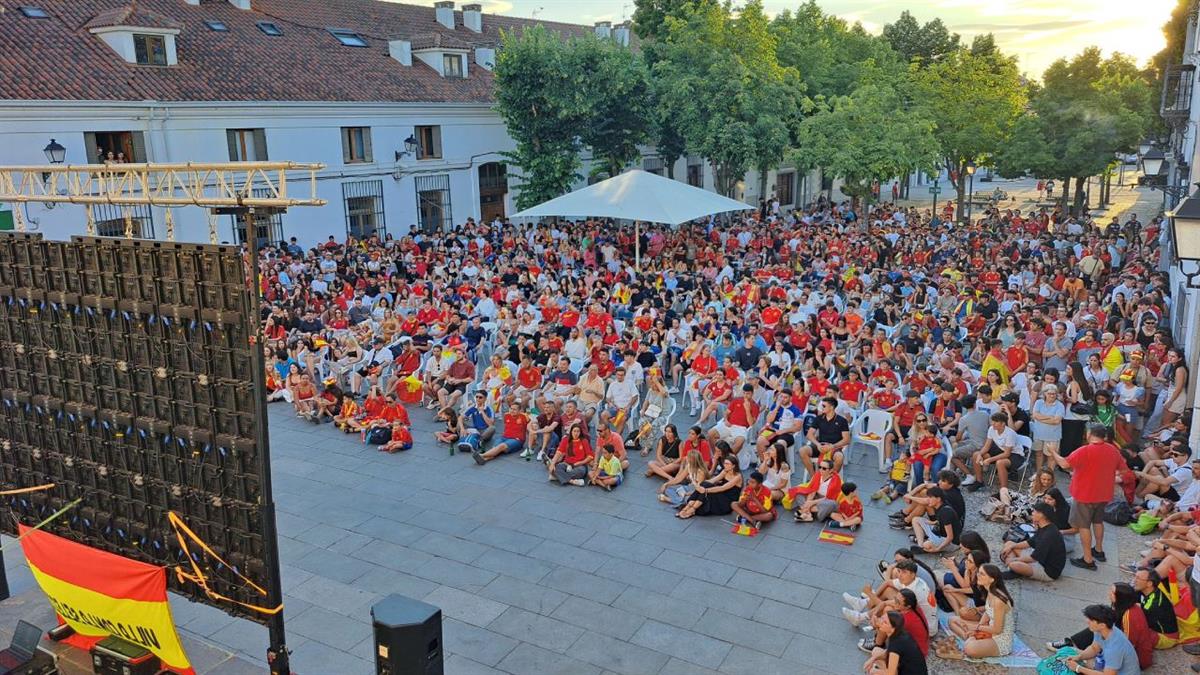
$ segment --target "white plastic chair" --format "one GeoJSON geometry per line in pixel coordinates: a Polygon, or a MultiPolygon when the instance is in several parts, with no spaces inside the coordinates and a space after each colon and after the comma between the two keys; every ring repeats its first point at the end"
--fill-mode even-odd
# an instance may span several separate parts
{"type": "Polygon", "coordinates": [[[878,456],[878,469],[881,473],[887,471],[884,444],[884,440],[887,434],[892,430],[894,423],[892,415],[886,411],[875,409],[868,409],[851,423],[851,442],[847,449],[845,461],[848,465],[851,461],[850,450],[856,442],[876,448],[878,456]],[[863,434],[873,434],[875,438],[866,438],[863,434]]]}

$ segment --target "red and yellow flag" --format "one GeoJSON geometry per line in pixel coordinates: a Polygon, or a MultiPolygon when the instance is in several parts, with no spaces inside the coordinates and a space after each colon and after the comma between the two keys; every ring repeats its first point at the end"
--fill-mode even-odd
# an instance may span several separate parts
{"type": "Polygon", "coordinates": [[[818,541],[846,546],[852,545],[855,540],[855,533],[845,530],[822,529],[818,537],[818,541]]]}
{"type": "Polygon", "coordinates": [[[187,675],[194,673],[178,637],[167,598],[165,569],[126,558],[21,525],[21,544],[32,573],[56,612],[77,633],[67,641],[77,647],[88,648],[97,641],[112,635],[146,648],[160,658],[164,666],[175,672],[187,675]]]}

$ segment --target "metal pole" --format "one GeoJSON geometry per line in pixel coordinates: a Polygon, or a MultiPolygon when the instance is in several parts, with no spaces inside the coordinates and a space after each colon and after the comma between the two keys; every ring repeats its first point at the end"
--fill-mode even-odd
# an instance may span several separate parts
{"type": "Polygon", "coordinates": [[[968,224],[970,224],[973,214],[973,189],[974,171],[969,174],[968,208],[967,215],[968,224]]]}
{"type": "MultiPolygon", "coordinates": [[[[267,580],[268,606],[277,607],[283,602],[275,511],[273,499],[269,446],[269,429],[266,405],[264,342],[260,317],[261,301],[261,289],[256,210],[251,208],[245,210],[249,263],[250,294],[252,349],[252,374],[255,392],[256,441],[261,479],[261,501],[260,510],[264,542],[264,563],[269,576],[267,580]]],[[[283,610],[268,619],[269,642],[267,660],[271,675],[291,675],[288,650],[286,646],[283,610]]]]}
{"type": "Polygon", "coordinates": [[[10,596],[10,590],[6,574],[4,559],[2,551],[0,551],[0,601],[7,600],[10,596]]]}

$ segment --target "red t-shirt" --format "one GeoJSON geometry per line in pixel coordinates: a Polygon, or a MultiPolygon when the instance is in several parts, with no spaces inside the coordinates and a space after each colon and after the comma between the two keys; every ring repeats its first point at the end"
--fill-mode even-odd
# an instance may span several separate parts
{"type": "Polygon", "coordinates": [[[923,655],[928,655],[929,628],[925,621],[920,617],[916,611],[909,610],[904,612],[903,617],[905,631],[911,636],[923,655]]]}
{"type": "Polygon", "coordinates": [[[752,417],[747,418],[745,407],[744,398],[728,403],[728,412],[726,418],[727,423],[734,426],[743,427],[750,427],[761,411],[760,405],[752,401],[750,403],[750,409],[752,417]]]}
{"type": "Polygon", "coordinates": [[[529,422],[529,416],[523,413],[504,413],[504,438],[517,440],[525,442],[527,434],[527,429],[529,422]]]}
{"type": "Polygon", "coordinates": [[[756,490],[747,486],[742,491],[742,502],[748,512],[752,514],[762,513],[764,510],[762,507],[770,497],[771,493],[770,489],[760,484],[756,490]]]}
{"type": "Polygon", "coordinates": [[[1106,442],[1085,444],[1068,455],[1067,460],[1073,471],[1069,488],[1070,493],[1076,502],[1090,504],[1106,504],[1113,498],[1117,472],[1124,466],[1124,460],[1116,446],[1106,442]]]}
{"type": "Polygon", "coordinates": [[[840,396],[842,400],[849,402],[856,403],[859,399],[859,397],[867,388],[866,384],[858,380],[846,380],[839,385],[840,396]]]}
{"type": "Polygon", "coordinates": [[[702,439],[694,445],[691,440],[685,440],[682,444],[680,450],[680,461],[684,460],[689,453],[695,451],[699,452],[706,466],[711,464],[711,451],[707,440],[702,439]]]}

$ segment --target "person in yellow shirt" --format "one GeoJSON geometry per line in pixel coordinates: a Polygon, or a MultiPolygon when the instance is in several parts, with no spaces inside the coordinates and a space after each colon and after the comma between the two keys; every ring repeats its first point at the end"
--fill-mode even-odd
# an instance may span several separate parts
{"type": "Polygon", "coordinates": [[[617,448],[611,443],[605,443],[602,447],[602,454],[597,463],[598,471],[592,474],[591,480],[592,484],[598,485],[609,491],[623,482],[623,473],[621,459],[616,455],[617,448]]]}

